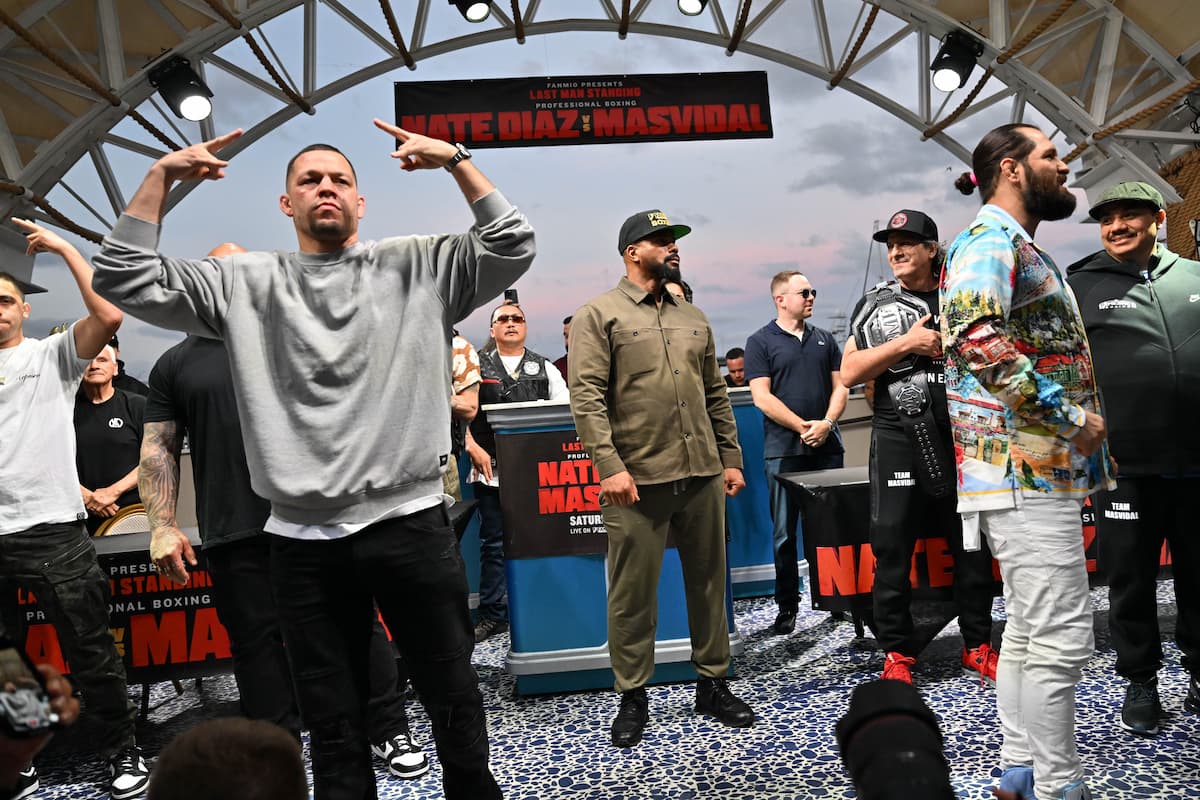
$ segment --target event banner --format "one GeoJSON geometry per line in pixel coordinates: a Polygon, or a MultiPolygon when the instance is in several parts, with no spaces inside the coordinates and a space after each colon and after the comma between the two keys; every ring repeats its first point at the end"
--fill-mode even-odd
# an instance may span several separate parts
{"type": "MultiPolygon", "coordinates": [[[[870,612],[875,561],[869,540],[869,488],[866,482],[836,486],[799,485],[785,480],[789,491],[801,500],[805,556],[808,562],[813,608],[820,610],[870,612]]],[[[916,539],[910,575],[914,598],[921,600],[953,601],[953,556],[945,536],[934,535],[916,539]]],[[[1099,550],[1094,513],[1089,499],[1081,510],[1081,533],[1088,571],[1095,583],[1103,582],[1103,572],[1098,563],[1099,550]]],[[[1161,556],[1162,574],[1169,574],[1170,556],[1165,543],[1161,556]]],[[[1001,593],[999,566],[993,562],[997,596],[1001,593]]]]}
{"type": "Polygon", "coordinates": [[[497,459],[501,467],[501,505],[505,523],[505,556],[511,559],[535,558],[585,554],[607,553],[607,538],[599,503],[599,475],[573,428],[525,433],[501,434],[497,436],[497,459]]]}
{"type": "MultiPolygon", "coordinates": [[[[99,553],[100,568],[110,577],[110,624],[118,652],[122,655],[130,684],[203,676],[231,671],[232,665],[228,634],[218,618],[212,596],[211,581],[201,549],[197,548],[198,566],[190,568],[188,583],[181,586],[158,576],[153,570],[145,548],[128,551],[99,553]]],[[[23,629],[26,650],[36,663],[49,663],[64,673],[69,672],[54,627],[50,623],[36,595],[19,588],[17,596],[18,623],[23,629]]]]}
{"type": "Polygon", "coordinates": [[[452,142],[460,142],[470,148],[758,138],[771,138],[772,132],[766,71],[629,75],[604,75],[394,83],[397,125],[407,130],[452,142]]]}

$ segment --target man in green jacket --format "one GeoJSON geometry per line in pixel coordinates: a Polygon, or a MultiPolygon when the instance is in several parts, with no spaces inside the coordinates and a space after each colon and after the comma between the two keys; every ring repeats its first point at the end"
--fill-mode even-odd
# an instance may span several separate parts
{"type": "Polygon", "coordinates": [[[1156,676],[1164,658],[1159,635],[1156,580],[1164,537],[1169,543],[1174,567],[1177,608],[1176,638],[1190,682],[1183,710],[1200,714],[1200,584],[1188,579],[1200,570],[1200,539],[1196,538],[1192,506],[1200,488],[1200,437],[1191,408],[1200,394],[1200,262],[1180,257],[1156,241],[1165,217],[1163,196],[1147,183],[1123,182],[1105,191],[1089,212],[1099,223],[1103,249],[1068,268],[1068,281],[1074,290],[1093,350],[1096,375],[1104,400],[1111,448],[1120,468],[1117,489],[1099,494],[1095,507],[1101,569],[1108,574],[1110,604],[1109,629],[1117,654],[1116,671],[1129,682],[1120,717],[1120,726],[1138,735],[1156,735],[1162,714],[1156,676]]]}
{"type": "Polygon", "coordinates": [[[754,711],[726,687],[730,654],[725,602],[726,577],[724,499],[743,489],[742,458],[728,392],[717,365],[713,335],[706,316],[696,307],[662,290],[669,270],[680,265],[676,239],[691,231],[687,226],[673,225],[660,210],[632,214],[621,227],[617,246],[627,273],[614,289],[588,302],[574,314],[570,335],[569,385],[571,406],[580,440],[590,453],[601,480],[601,506],[608,537],[609,594],[608,599],[609,652],[617,690],[621,693],[620,709],[611,727],[611,741],[618,748],[638,744],[648,720],[646,685],[654,671],[656,590],[668,534],[678,550],[683,573],[694,665],[699,675],[695,709],[733,728],[753,725],[754,711]]]}

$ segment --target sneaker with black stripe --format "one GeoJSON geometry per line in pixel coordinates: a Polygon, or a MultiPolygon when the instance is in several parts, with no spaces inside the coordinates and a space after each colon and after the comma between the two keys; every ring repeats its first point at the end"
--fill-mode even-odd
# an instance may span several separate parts
{"type": "Polygon", "coordinates": [[[135,745],[122,750],[110,759],[108,764],[110,779],[110,796],[112,800],[128,800],[144,792],[149,782],[150,771],[143,758],[140,749],[135,745]]]}
{"type": "Polygon", "coordinates": [[[17,782],[14,788],[14,794],[11,795],[11,800],[20,800],[31,796],[39,790],[40,786],[39,776],[34,766],[30,765],[28,769],[20,771],[18,774],[17,782]]]}

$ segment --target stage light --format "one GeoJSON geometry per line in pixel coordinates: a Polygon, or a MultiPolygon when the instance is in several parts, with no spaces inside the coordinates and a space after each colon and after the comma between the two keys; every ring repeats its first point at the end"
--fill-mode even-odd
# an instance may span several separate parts
{"type": "Polygon", "coordinates": [[[481,22],[487,19],[490,14],[490,3],[477,0],[449,0],[450,4],[456,7],[465,19],[470,22],[475,23],[481,22]]]}
{"type": "Polygon", "coordinates": [[[701,14],[707,5],[708,0],[678,0],[678,8],[681,13],[690,16],[695,16],[701,14]]]}
{"type": "Polygon", "coordinates": [[[983,53],[983,45],[972,37],[957,31],[952,31],[946,35],[938,52],[929,67],[933,74],[932,80],[935,88],[943,92],[952,92],[963,85],[976,65],[977,60],[983,53]]]}
{"type": "Polygon", "coordinates": [[[200,121],[206,119],[211,113],[212,108],[210,98],[214,95],[192,68],[188,60],[180,56],[172,56],[150,69],[148,76],[150,84],[157,89],[164,100],[176,115],[192,121],[200,121]]]}

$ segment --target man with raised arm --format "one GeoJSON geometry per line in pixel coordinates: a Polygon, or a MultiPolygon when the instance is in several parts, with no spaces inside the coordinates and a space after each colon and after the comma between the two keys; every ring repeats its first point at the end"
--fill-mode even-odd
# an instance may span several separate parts
{"type": "MultiPolygon", "coordinates": [[[[112,640],[108,613],[110,588],[83,523],[87,517],[77,475],[72,414],[79,383],[91,360],[107,345],[123,319],[120,311],[91,290],[92,269],[76,249],[53,232],[29,221],[13,219],[27,233],[28,253],[49,252],[62,257],[76,282],[88,315],[63,332],[39,340],[24,336],[23,326],[31,310],[24,297],[29,287],[7,273],[0,272],[0,440],[7,454],[0,462],[0,577],[36,594],[57,635],[89,714],[104,724],[95,748],[108,760],[111,797],[121,800],[141,794],[150,777],[135,740],[135,708],[129,703],[124,666],[112,640]]],[[[5,594],[0,606],[7,627],[16,622],[15,594],[5,594]]],[[[38,788],[37,772],[31,767],[23,773],[17,791],[30,794],[38,788]]]]}
{"type": "Polygon", "coordinates": [[[249,253],[202,261],[170,258],[155,252],[165,200],[175,181],[222,178],[228,163],[216,155],[240,136],[240,130],[168,155],[156,162],[97,256],[96,288],[124,309],[152,323],[226,341],[253,490],[271,503],[272,581],[311,746],[316,800],[376,797],[365,718],[368,652],[374,601],[392,633],[432,722],[447,799],[501,797],[490,771],[482,699],[470,660],[473,644],[464,568],[447,515],[442,475],[450,456],[449,347],[428,348],[429,331],[441,331],[447,343],[454,323],[513,283],[527,270],[534,256],[533,230],[527,221],[473,164],[467,149],[374,120],[377,127],[399,141],[393,154],[405,171],[446,167],[469,203],[476,223],[465,234],[394,237],[368,243],[358,239],[358,221],[366,210],[353,167],[342,153],[328,144],[310,145],[289,161],[279,208],[294,221],[299,248],[295,253],[249,253]]]}

